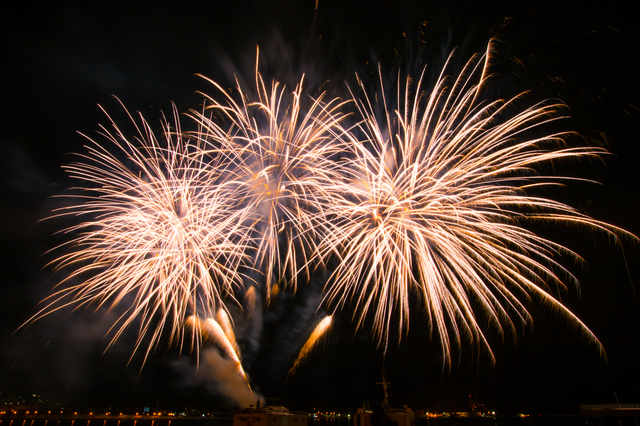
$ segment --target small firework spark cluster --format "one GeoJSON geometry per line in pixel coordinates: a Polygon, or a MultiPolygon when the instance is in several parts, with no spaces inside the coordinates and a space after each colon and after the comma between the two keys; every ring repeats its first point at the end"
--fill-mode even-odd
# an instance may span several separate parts
{"type": "MultiPolygon", "coordinates": [[[[603,155],[603,148],[565,146],[565,133],[530,138],[536,128],[559,118],[560,104],[547,102],[513,113],[515,100],[481,101],[491,49],[490,44],[485,55],[472,58],[457,77],[446,76],[447,64],[433,87],[424,87],[423,80],[398,82],[397,99],[385,99],[380,75],[381,95],[373,103],[362,85],[346,100],[305,97],[302,80],[292,93],[274,81],[269,87],[255,68],[257,96],[249,97],[238,83],[235,97],[212,80],[216,95],[205,95],[204,109],[186,114],[196,131],[182,131],[177,111],[158,133],[141,117],[132,120],[139,134],[132,140],[113,123],[101,130],[109,145],[93,140],[78,161],[65,167],[71,176],[83,183],[72,195],[73,203],[56,214],[87,219],[64,231],[76,235],[59,249],[66,250],[53,264],[71,272],[33,320],[65,307],[125,305],[126,309],[114,325],[114,341],[133,323],[140,327],[136,349],[150,336],[146,356],[167,332],[170,339],[198,350],[206,340],[212,339],[245,376],[228,309],[231,304],[241,306],[245,316],[267,307],[280,290],[294,293],[316,273],[328,273],[320,310],[331,313],[350,307],[359,328],[372,316],[374,337],[386,351],[392,326],[400,337],[408,331],[410,305],[424,310],[440,342],[446,365],[450,362],[451,345],[464,338],[491,351],[477,319],[477,307],[498,329],[532,321],[521,298],[536,297],[563,311],[597,343],[596,337],[549,293],[549,285],[561,286],[576,279],[558,263],[556,254],[578,255],[524,227],[532,221],[557,222],[595,228],[613,236],[630,235],[623,230],[594,219],[561,202],[536,195],[543,188],[562,184],[571,178],[545,175],[540,167],[555,161],[603,155]]],[[[290,371],[294,370],[332,323],[329,315],[315,328],[290,371]]]]}

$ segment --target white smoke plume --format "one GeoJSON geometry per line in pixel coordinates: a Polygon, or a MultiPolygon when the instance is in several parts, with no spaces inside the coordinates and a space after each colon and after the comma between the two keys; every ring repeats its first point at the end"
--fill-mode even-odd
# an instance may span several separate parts
{"type": "Polygon", "coordinates": [[[242,408],[254,405],[259,400],[261,405],[264,405],[265,398],[254,389],[250,389],[246,381],[238,372],[235,361],[222,357],[218,350],[213,348],[207,348],[200,351],[200,362],[198,367],[190,363],[186,357],[181,358],[173,363],[173,367],[179,372],[184,379],[184,384],[188,387],[201,387],[215,395],[220,395],[226,398],[228,402],[236,408],[242,408]]]}

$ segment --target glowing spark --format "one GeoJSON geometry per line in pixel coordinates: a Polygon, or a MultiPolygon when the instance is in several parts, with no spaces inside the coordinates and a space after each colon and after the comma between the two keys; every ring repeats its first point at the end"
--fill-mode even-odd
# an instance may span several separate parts
{"type": "Polygon", "coordinates": [[[483,61],[470,60],[455,81],[444,75],[447,64],[431,93],[425,93],[421,76],[413,94],[410,78],[403,89],[398,83],[397,109],[392,115],[388,109],[389,102],[383,97],[385,116],[379,121],[367,96],[356,103],[364,119],[359,128],[366,136],[364,141],[351,134],[351,157],[344,169],[351,177],[327,187],[332,205],[326,212],[328,229],[321,250],[332,250],[340,256],[339,263],[327,286],[326,303],[338,309],[349,303],[354,304],[359,328],[369,312],[374,316],[374,332],[386,352],[391,324],[397,325],[399,339],[409,330],[410,298],[424,308],[430,320],[430,334],[436,327],[446,364],[450,363],[451,337],[459,346],[462,333],[471,341],[489,348],[474,311],[478,305],[502,334],[504,325],[513,329],[513,314],[523,325],[532,319],[519,297],[534,295],[566,314],[600,347],[599,342],[586,326],[547,291],[550,285],[563,286],[562,275],[577,284],[577,280],[553,258],[562,252],[580,260],[578,254],[521,226],[530,221],[557,222],[585,226],[605,232],[617,240],[619,235],[632,236],[623,230],[588,217],[570,206],[554,200],[530,194],[572,178],[537,174],[535,168],[554,161],[603,155],[605,150],[593,147],[562,147],[567,134],[553,134],[526,140],[526,135],[539,126],[558,119],[557,112],[563,105],[544,102],[516,114],[512,114],[514,100],[483,103],[478,102],[492,51],[490,44],[483,61]]]}
{"type": "Polygon", "coordinates": [[[321,340],[329,331],[332,325],[332,316],[327,316],[321,320],[307,340],[297,357],[288,373],[288,376],[292,375],[299,366],[309,355],[314,348],[318,345],[321,340]]]}

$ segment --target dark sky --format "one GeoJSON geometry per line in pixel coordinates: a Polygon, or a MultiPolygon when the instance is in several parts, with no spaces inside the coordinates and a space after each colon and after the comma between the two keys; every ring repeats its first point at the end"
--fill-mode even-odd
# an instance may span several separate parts
{"type": "MultiPolygon", "coordinates": [[[[141,371],[139,355],[128,365],[134,335],[125,337],[104,355],[109,319],[102,313],[62,312],[13,334],[36,311],[37,303],[49,293],[57,279],[46,266],[49,249],[64,240],[52,235],[62,224],[54,221],[41,222],[58,203],[50,198],[71,186],[60,167],[70,161],[68,153],[81,151],[84,140],[76,131],[91,135],[105,119],[97,104],[102,105],[117,121],[125,118],[111,95],[118,96],[131,111],[141,111],[149,121],[157,120],[175,102],[180,112],[201,106],[202,99],[196,92],[209,90],[197,72],[231,87],[235,73],[241,82],[252,81],[256,45],[260,46],[262,75],[293,85],[306,72],[306,86],[313,95],[321,85],[333,96],[347,97],[344,81],[354,85],[354,72],[368,76],[379,62],[387,73],[420,71],[425,64],[434,64],[433,72],[454,47],[461,61],[480,51],[491,37],[498,37],[494,79],[488,95],[510,96],[529,89],[531,102],[557,97],[568,105],[571,117],[564,125],[589,139],[604,142],[613,155],[578,170],[603,185],[579,184],[565,191],[566,201],[599,219],[640,235],[638,174],[640,104],[637,63],[639,38],[635,12],[615,2],[600,2],[600,6],[525,2],[516,7],[495,3],[484,7],[474,2],[319,2],[308,1],[260,1],[199,4],[115,6],[108,2],[91,2],[91,6],[30,6],[5,12],[2,21],[2,109],[0,131],[2,178],[0,236],[3,245],[0,309],[0,393],[39,392],[82,403],[155,405],[219,404],[220,385],[213,379],[205,379],[173,348],[161,347],[141,371]]],[[[607,361],[563,316],[534,303],[530,306],[535,325],[503,339],[487,330],[498,362],[492,368],[485,354],[461,347],[451,371],[443,371],[437,343],[430,341],[419,315],[402,345],[390,347],[384,366],[395,404],[434,410],[467,409],[470,394],[486,407],[502,411],[577,412],[579,404],[615,402],[614,392],[622,403],[640,403],[640,318],[639,313],[640,251],[630,240],[618,246],[603,236],[582,229],[539,230],[583,255],[589,267],[568,264],[582,285],[560,293],[561,300],[596,334],[607,352],[607,361]]],[[[282,300],[265,313],[261,348],[247,356],[252,379],[267,397],[281,397],[298,409],[346,409],[379,399],[383,357],[368,333],[356,332],[348,312],[339,315],[328,342],[285,382],[293,351],[315,316],[309,306],[317,303],[319,282],[313,282],[292,300],[282,300]]]]}

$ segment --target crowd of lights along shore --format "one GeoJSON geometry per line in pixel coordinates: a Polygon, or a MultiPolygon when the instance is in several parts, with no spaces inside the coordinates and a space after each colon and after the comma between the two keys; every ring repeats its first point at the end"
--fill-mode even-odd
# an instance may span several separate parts
{"type": "Polygon", "coordinates": [[[559,254],[581,261],[579,254],[531,231],[531,222],[585,226],[615,238],[636,238],[624,230],[597,220],[556,199],[539,195],[551,187],[570,184],[576,178],[545,174],[558,161],[600,157],[607,152],[598,146],[565,144],[571,133],[547,133],[550,123],[562,119],[563,104],[548,101],[518,110],[526,94],[503,100],[484,100],[483,89],[490,78],[491,42],[484,53],[472,57],[458,74],[452,76],[448,60],[433,85],[427,85],[425,75],[435,72],[427,66],[419,77],[405,76],[386,83],[381,69],[376,93],[367,92],[362,83],[347,89],[344,99],[328,99],[326,93],[313,98],[303,90],[304,75],[293,90],[262,78],[256,59],[255,88],[237,87],[231,92],[209,78],[214,93],[205,94],[202,108],[164,118],[159,132],[141,116],[129,115],[135,136],[123,132],[113,120],[101,129],[100,139],[87,137],[86,150],[65,168],[79,185],[63,195],[68,201],[53,216],[73,217],[78,222],[63,232],[71,237],[52,253],[60,253],[53,267],[69,272],[33,320],[59,309],[103,305],[111,309],[125,305],[112,327],[112,343],[134,324],[140,328],[134,353],[142,349],[146,356],[166,335],[180,346],[197,351],[211,342],[236,363],[238,374],[246,378],[229,308],[237,305],[245,316],[259,315],[282,290],[295,295],[314,273],[328,276],[318,310],[326,318],[314,326],[292,367],[291,375],[330,327],[333,313],[348,310],[358,327],[364,327],[366,318],[373,318],[371,336],[385,352],[394,326],[400,343],[409,328],[410,309],[420,309],[429,320],[428,330],[414,330],[439,340],[445,365],[451,363],[451,350],[465,339],[491,353],[482,324],[485,318],[501,333],[532,321],[526,305],[531,298],[540,300],[563,312],[600,347],[590,330],[554,297],[550,289],[578,283],[570,271],[558,262],[559,254]],[[395,97],[385,89],[396,86],[395,97]]]}

